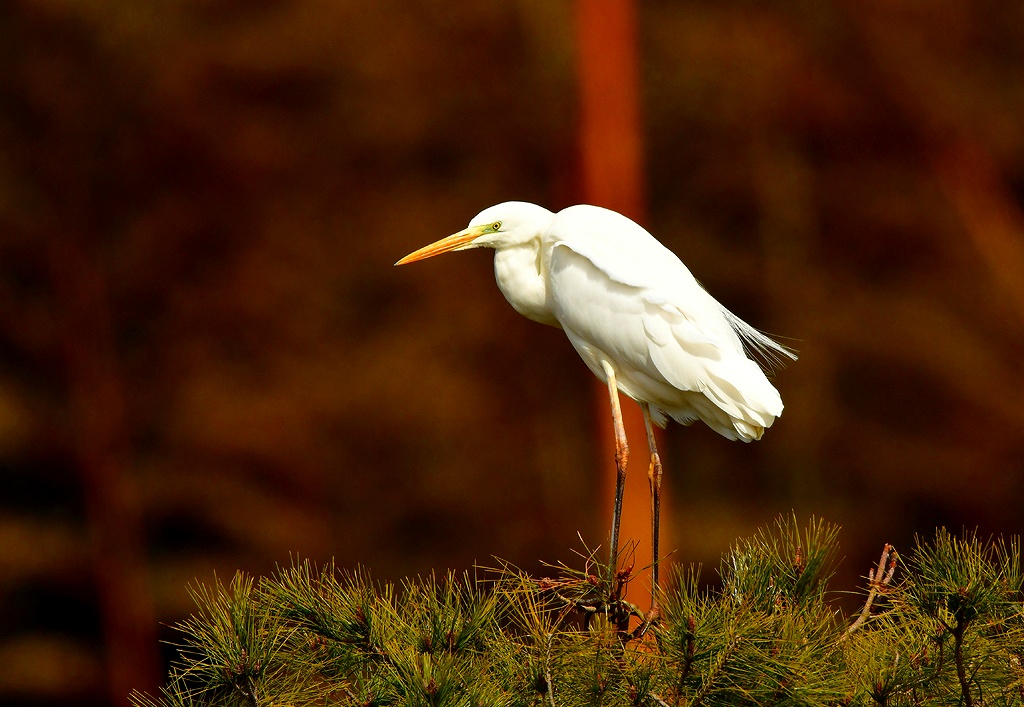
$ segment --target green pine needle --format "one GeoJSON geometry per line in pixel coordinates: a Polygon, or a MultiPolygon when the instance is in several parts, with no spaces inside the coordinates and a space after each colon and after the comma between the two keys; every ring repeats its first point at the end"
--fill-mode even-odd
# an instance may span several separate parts
{"type": "Polygon", "coordinates": [[[557,576],[538,580],[505,563],[483,579],[467,574],[432,575],[395,585],[375,583],[365,571],[344,572],[331,565],[318,569],[304,560],[261,580],[239,574],[226,586],[219,581],[191,590],[199,612],[180,624],[179,652],[166,686],[155,696],[131,695],[138,707],[197,707],[201,705],[402,705],[430,707],[609,705],[665,707],[708,705],[1024,705],[1024,616],[1019,542],[938,531],[932,541],[919,541],[903,567],[888,546],[866,589],[865,607],[856,620],[838,615],[827,591],[838,546],[838,528],[813,518],[805,527],[790,515],[750,538],[736,541],[721,561],[721,590],[701,587],[699,567],[674,567],[660,598],[662,615],[644,634],[631,628],[643,615],[625,600],[631,573],[621,570],[614,578],[590,550],[581,553],[583,569],[560,565],[557,576]]]}

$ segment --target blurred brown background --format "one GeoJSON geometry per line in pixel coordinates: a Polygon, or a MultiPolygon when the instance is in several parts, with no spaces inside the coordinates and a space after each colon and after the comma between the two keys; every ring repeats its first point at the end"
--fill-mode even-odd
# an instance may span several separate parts
{"type": "MultiPolygon", "coordinates": [[[[164,627],[192,611],[185,585],[242,570],[263,574],[297,556],[370,567],[381,580],[505,559],[536,572],[544,561],[573,560],[572,548],[603,542],[600,421],[606,414],[587,371],[561,333],[516,316],[493,284],[489,251],[459,254],[398,270],[391,263],[409,251],[463,227],[480,208],[521,198],[559,209],[581,198],[573,5],[565,0],[418,2],[414,0],[187,0],[180,2],[13,0],[0,13],[0,705],[115,704],[125,685],[150,690],[161,677],[164,627]]],[[[791,510],[840,523],[844,556],[835,588],[853,589],[886,540],[904,549],[938,525],[1019,534],[1024,450],[1024,217],[1024,4],[1013,0],[702,2],[643,0],[637,4],[648,226],[732,311],[799,348],[802,358],[777,375],[787,412],[758,445],[730,443],[702,426],[669,428],[664,444],[674,560],[715,566],[730,541],[791,510]]]]}

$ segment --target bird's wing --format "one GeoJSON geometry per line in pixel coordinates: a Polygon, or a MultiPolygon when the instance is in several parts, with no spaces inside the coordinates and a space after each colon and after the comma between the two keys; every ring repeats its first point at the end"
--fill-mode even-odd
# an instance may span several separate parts
{"type": "Polygon", "coordinates": [[[549,285],[554,313],[562,326],[621,367],[653,374],[681,390],[699,391],[707,365],[737,352],[738,344],[733,340],[716,336],[712,326],[710,332],[700,326],[701,321],[721,316],[716,309],[703,306],[704,311],[690,311],[688,316],[667,302],[662,302],[658,292],[617,281],[589,258],[561,243],[552,250],[549,269],[549,285]]]}
{"type": "MultiPolygon", "coordinates": [[[[553,258],[561,247],[579,255],[593,268],[592,278],[604,280],[601,287],[609,288],[611,284],[626,286],[619,293],[625,300],[615,306],[635,308],[641,302],[668,315],[678,336],[695,346],[710,345],[721,349],[736,350],[742,347],[731,321],[722,314],[723,307],[702,288],[679,258],[636,223],[618,213],[595,206],[582,205],[566,208],[557,214],[550,231],[555,246],[553,258]]],[[[634,317],[642,313],[637,309],[629,314],[634,317]]]]}
{"type": "Polygon", "coordinates": [[[650,402],[679,419],[692,418],[695,414],[729,437],[723,426],[740,430],[738,437],[755,438],[783,411],[780,397],[756,363],[747,358],[731,315],[697,283],[677,257],[636,224],[618,215],[591,207],[597,212],[576,214],[581,217],[562,223],[551,249],[548,272],[552,310],[587,363],[601,378],[599,358],[604,357],[620,369],[632,390],[622,387],[631,397],[650,402]],[[713,404],[715,421],[710,420],[706,405],[697,411],[691,393],[700,394],[713,404]]]}
{"type": "Polygon", "coordinates": [[[717,345],[742,348],[771,369],[780,364],[783,358],[796,359],[796,354],[748,324],[714,299],[698,282],[678,257],[643,228],[628,218],[614,211],[590,205],[579,205],[564,209],[555,216],[550,231],[554,241],[585,257],[611,280],[636,288],[646,302],[683,317],[717,345]]]}
{"type": "Polygon", "coordinates": [[[628,218],[614,211],[590,205],[578,205],[561,210],[555,217],[548,232],[555,240],[587,258],[612,279],[620,283],[651,290],[651,296],[685,296],[685,289],[701,288],[678,257],[643,228],[628,218]]]}
{"type": "MultiPolygon", "coordinates": [[[[603,380],[602,360],[614,365],[621,390],[634,399],[649,403],[683,423],[699,417],[725,436],[735,439],[756,439],[782,411],[782,399],[755,362],[747,358],[731,329],[732,339],[721,339],[712,331],[729,325],[703,327],[671,305],[653,303],[644,289],[614,281],[585,257],[563,245],[557,245],[550,254],[549,285],[553,312],[572,343],[593,372],[603,380]]],[[[708,315],[723,318],[719,310],[711,308],[708,315]]]]}

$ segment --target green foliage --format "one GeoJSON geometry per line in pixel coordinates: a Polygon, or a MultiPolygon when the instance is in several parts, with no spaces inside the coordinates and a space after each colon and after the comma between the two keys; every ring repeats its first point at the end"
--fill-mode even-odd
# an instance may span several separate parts
{"type": "Polygon", "coordinates": [[[922,704],[926,703],[970,705],[1020,705],[1024,699],[1024,675],[1021,660],[1024,649],[1024,627],[1021,600],[1022,583],[1019,541],[980,540],[975,533],[965,533],[958,539],[941,528],[931,543],[919,542],[909,559],[907,576],[887,592],[888,608],[873,619],[867,630],[851,637],[847,653],[861,693],[878,705],[922,704]]]}
{"type": "Polygon", "coordinates": [[[696,567],[674,567],[670,589],[662,593],[660,614],[647,625],[638,609],[619,600],[630,572],[622,570],[612,579],[601,562],[588,562],[583,571],[562,567],[559,578],[536,580],[507,565],[484,580],[464,574],[422,578],[396,585],[375,583],[364,571],[345,572],[301,562],[259,581],[239,574],[230,584],[194,590],[200,613],[179,625],[183,637],[178,660],[160,696],[133,695],[134,704],[147,707],[198,705],[404,705],[430,707],[605,705],[1021,705],[1024,701],[1024,620],[1019,543],[938,532],[931,542],[919,542],[894,583],[895,553],[887,545],[877,572],[871,573],[862,616],[852,623],[830,606],[827,588],[837,547],[837,528],[813,519],[804,529],[791,516],[749,539],[737,541],[721,562],[721,590],[701,588],[696,567]]]}

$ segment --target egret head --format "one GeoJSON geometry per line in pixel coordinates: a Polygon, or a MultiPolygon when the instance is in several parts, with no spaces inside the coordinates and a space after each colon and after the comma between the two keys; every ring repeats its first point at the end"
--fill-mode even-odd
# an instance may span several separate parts
{"type": "Polygon", "coordinates": [[[451,251],[485,247],[499,249],[527,242],[545,230],[554,216],[549,210],[531,203],[511,201],[489,207],[472,219],[466,229],[428,245],[402,258],[395,265],[406,264],[451,251]]]}

